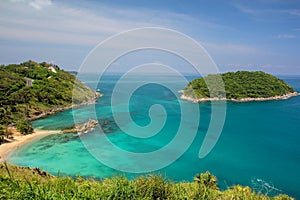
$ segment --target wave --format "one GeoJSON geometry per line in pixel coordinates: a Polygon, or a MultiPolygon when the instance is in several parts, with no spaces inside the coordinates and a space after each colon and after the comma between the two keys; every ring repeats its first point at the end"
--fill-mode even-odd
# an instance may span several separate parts
{"type": "Polygon", "coordinates": [[[284,192],[280,189],[275,187],[273,183],[269,181],[266,181],[260,178],[253,178],[251,181],[252,188],[259,193],[266,195],[277,195],[282,193],[284,192]]]}

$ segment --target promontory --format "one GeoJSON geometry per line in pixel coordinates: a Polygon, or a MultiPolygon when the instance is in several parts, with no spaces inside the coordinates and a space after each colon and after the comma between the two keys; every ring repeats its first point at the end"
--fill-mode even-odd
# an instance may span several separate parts
{"type": "Polygon", "coordinates": [[[40,63],[32,61],[29,61],[19,64],[0,65],[0,130],[5,130],[8,125],[13,124],[17,124],[17,128],[21,130],[24,133],[32,131],[31,129],[27,130],[26,127],[29,128],[27,121],[45,117],[48,115],[77,106],[85,104],[93,103],[100,95],[79,81],[75,76],[68,72],[61,69],[57,65],[44,62],[40,63]]]}

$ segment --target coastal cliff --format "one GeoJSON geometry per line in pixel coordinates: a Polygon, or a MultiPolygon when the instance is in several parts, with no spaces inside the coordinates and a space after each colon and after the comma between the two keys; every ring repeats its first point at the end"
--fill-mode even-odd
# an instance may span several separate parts
{"type": "Polygon", "coordinates": [[[294,88],[289,85],[282,80],[274,76],[261,71],[255,72],[241,71],[236,72],[230,72],[218,75],[214,74],[199,78],[189,82],[185,89],[178,92],[182,93],[181,99],[191,101],[196,103],[210,101],[227,100],[237,102],[259,101],[274,100],[287,99],[294,96],[298,96],[298,92],[294,90],[294,88]],[[206,87],[209,83],[210,88],[206,87]],[[223,84],[225,86],[222,88],[223,84]]]}

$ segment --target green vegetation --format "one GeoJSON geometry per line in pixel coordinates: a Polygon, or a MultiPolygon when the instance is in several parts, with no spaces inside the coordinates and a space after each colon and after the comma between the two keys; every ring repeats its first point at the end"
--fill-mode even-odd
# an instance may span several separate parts
{"type": "Polygon", "coordinates": [[[16,127],[18,131],[22,134],[27,135],[25,134],[29,134],[33,132],[33,128],[27,121],[23,120],[19,120],[17,123],[16,127]]]}
{"type": "Polygon", "coordinates": [[[0,124],[0,143],[1,145],[4,140],[5,135],[5,131],[3,125],[0,124]]]}
{"type": "Polygon", "coordinates": [[[27,167],[17,167],[4,164],[0,164],[0,199],[109,199],[113,200],[142,199],[152,200],[159,199],[184,199],[188,200],[193,199],[197,200],[206,199],[216,199],[225,200],[230,199],[237,200],[241,199],[278,200],[284,200],[293,199],[285,195],[281,195],[274,197],[269,197],[265,195],[255,193],[250,188],[237,185],[225,191],[221,191],[217,188],[216,181],[216,177],[207,172],[203,174],[200,174],[195,177],[195,182],[182,182],[176,183],[166,179],[159,175],[149,175],[137,177],[133,180],[129,180],[123,176],[108,178],[98,181],[91,179],[86,179],[79,177],[75,179],[68,177],[54,177],[39,169],[31,169],[27,167]]]}
{"type": "Polygon", "coordinates": [[[265,73],[261,71],[255,72],[241,71],[236,72],[229,72],[224,74],[218,75],[209,75],[205,77],[196,79],[190,82],[184,90],[184,95],[190,97],[197,98],[207,98],[212,97],[232,99],[253,98],[265,98],[284,95],[295,92],[295,90],[290,86],[283,81],[269,74],[265,73]],[[224,83],[225,93],[220,86],[220,76],[224,83]],[[212,86],[210,92],[206,83],[212,86]]]}
{"type": "Polygon", "coordinates": [[[55,65],[46,63],[39,63],[30,61],[19,64],[12,64],[5,66],[4,65],[0,66],[0,124],[5,127],[12,123],[20,122],[19,129],[24,133],[30,133],[31,127],[27,124],[26,120],[31,119],[44,113],[52,113],[67,106],[71,106],[73,101],[74,104],[84,103],[95,98],[95,92],[76,79],[74,76],[55,65]],[[75,84],[77,86],[76,90],[72,91],[75,84]]]}

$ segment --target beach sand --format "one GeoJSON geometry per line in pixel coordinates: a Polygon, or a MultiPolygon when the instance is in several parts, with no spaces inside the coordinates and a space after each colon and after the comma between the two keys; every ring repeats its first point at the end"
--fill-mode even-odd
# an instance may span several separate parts
{"type": "Polygon", "coordinates": [[[0,163],[5,161],[13,151],[20,147],[22,145],[28,142],[32,141],[36,139],[39,139],[51,134],[56,134],[62,131],[58,130],[34,130],[34,133],[26,135],[23,135],[16,133],[13,134],[13,141],[8,143],[3,143],[5,144],[0,145],[0,163]]]}

